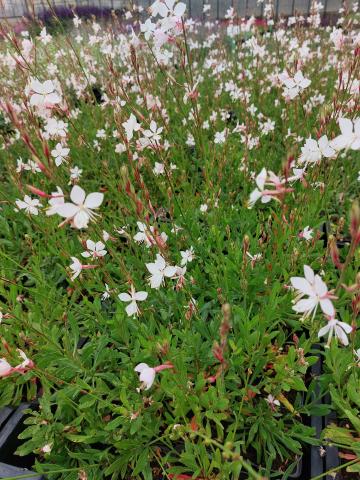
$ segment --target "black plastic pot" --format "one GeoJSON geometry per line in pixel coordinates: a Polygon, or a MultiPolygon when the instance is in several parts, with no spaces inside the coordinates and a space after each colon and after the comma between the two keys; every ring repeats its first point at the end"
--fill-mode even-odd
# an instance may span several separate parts
{"type": "MultiPolygon", "coordinates": [[[[338,454],[338,448],[330,445],[325,448],[313,446],[311,448],[311,478],[323,474],[327,471],[339,466],[340,462],[338,454]]],[[[315,428],[316,436],[319,439],[323,429],[327,427],[330,423],[336,420],[336,412],[332,412],[324,417],[314,416],[311,417],[311,426],[315,428]]],[[[322,365],[322,358],[320,352],[322,347],[318,345],[313,346],[317,352],[318,359],[317,363],[313,365],[311,371],[313,376],[316,378],[320,376],[323,370],[322,365]]],[[[319,404],[323,404],[330,405],[330,397],[327,393],[323,399],[319,399],[320,387],[318,384],[315,390],[315,398],[319,404]]],[[[326,475],[326,480],[340,480],[340,475],[338,472],[330,475],[326,475]]]]}
{"type": "Polygon", "coordinates": [[[25,415],[24,411],[30,407],[34,406],[34,404],[28,403],[22,403],[16,408],[6,407],[0,410],[0,479],[11,478],[15,476],[22,476],[29,473],[29,477],[22,477],[26,480],[29,479],[39,480],[43,480],[44,477],[29,470],[33,465],[35,460],[33,455],[21,457],[15,455],[15,451],[20,445],[20,441],[17,436],[25,429],[24,421],[25,415]]]}
{"type": "Polygon", "coordinates": [[[27,474],[29,475],[26,477],[22,477],[22,480],[44,480],[44,477],[33,472],[29,470],[16,467],[2,463],[0,463],[0,479],[5,479],[12,478],[18,476],[23,476],[27,474]]]}

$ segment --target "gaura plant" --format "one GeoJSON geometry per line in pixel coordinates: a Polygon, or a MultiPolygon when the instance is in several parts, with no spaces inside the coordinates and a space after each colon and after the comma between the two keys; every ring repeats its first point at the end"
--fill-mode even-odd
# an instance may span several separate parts
{"type": "Polygon", "coordinates": [[[35,469],[51,479],[196,479],[289,478],[308,446],[336,438],[331,431],[318,440],[308,422],[310,415],[326,415],[333,407],[358,430],[358,349],[360,211],[358,206],[360,130],[358,109],[360,45],[357,6],[341,12],[337,26],[321,28],[320,4],[314,3],[309,17],[296,16],[274,22],[272,5],[265,4],[266,23],[260,28],[254,19],[239,19],[230,8],[223,25],[188,19],[184,2],[157,0],[146,13],[135,6],[110,26],[73,15],[71,29],[54,16],[58,29],[51,35],[41,23],[38,35],[14,35],[5,24],[1,26],[0,87],[2,172],[0,230],[1,286],[0,406],[15,405],[25,400],[36,400],[39,406],[29,412],[18,455],[36,454],[35,469]],[[327,367],[320,379],[311,378],[310,367],[318,360],[312,345],[321,342],[327,367]],[[330,391],[332,404],[320,406],[316,394],[321,383],[321,396],[330,391]]]}

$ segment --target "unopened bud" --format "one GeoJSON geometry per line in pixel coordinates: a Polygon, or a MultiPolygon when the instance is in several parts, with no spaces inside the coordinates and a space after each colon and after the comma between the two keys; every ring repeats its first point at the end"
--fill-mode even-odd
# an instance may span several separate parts
{"type": "Polygon", "coordinates": [[[352,205],[350,216],[350,233],[354,243],[356,245],[360,243],[360,209],[359,205],[357,201],[355,201],[352,205]]]}
{"type": "Polygon", "coordinates": [[[337,246],[335,236],[331,235],[328,240],[329,250],[333,264],[337,267],[335,268],[342,269],[343,265],[340,260],[339,252],[337,246]]]}

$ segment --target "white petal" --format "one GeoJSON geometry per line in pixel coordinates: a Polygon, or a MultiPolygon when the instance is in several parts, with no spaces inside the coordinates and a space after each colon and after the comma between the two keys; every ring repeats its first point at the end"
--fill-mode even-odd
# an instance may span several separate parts
{"type": "Polygon", "coordinates": [[[124,302],[128,302],[132,301],[132,297],[127,293],[120,293],[118,296],[120,300],[124,302]]]}
{"type": "Polygon", "coordinates": [[[134,369],[135,372],[141,372],[145,369],[151,368],[145,363],[141,363],[137,365],[134,369]]]}
{"type": "Polygon", "coordinates": [[[323,327],[319,330],[318,335],[319,338],[326,335],[330,330],[331,328],[331,324],[329,323],[323,327]]]}
{"type": "Polygon", "coordinates": [[[339,121],[339,126],[342,134],[347,136],[351,136],[353,132],[353,124],[351,120],[346,118],[340,118],[339,121]]]}
{"type": "Polygon", "coordinates": [[[166,262],[164,258],[159,254],[157,254],[155,263],[157,267],[159,270],[163,270],[165,268],[166,264],[166,262]]]}
{"type": "Polygon", "coordinates": [[[340,322],[339,320],[338,325],[348,334],[350,334],[352,331],[352,326],[344,322],[340,322]]]}
{"type": "Polygon", "coordinates": [[[80,205],[84,203],[85,197],[85,192],[82,188],[77,185],[75,185],[72,189],[71,194],[70,192],[70,197],[73,203],[80,205]]]}
{"type": "Polygon", "coordinates": [[[312,298],[307,298],[309,299],[303,299],[299,301],[292,307],[294,311],[295,311],[299,313],[310,312],[314,309],[317,304],[317,303],[316,299],[312,298]]]}
{"type": "Polygon", "coordinates": [[[341,343],[345,346],[347,346],[349,343],[347,336],[343,329],[340,326],[336,325],[335,328],[335,333],[336,337],[338,337],[341,343]]]}
{"type": "Polygon", "coordinates": [[[145,390],[146,390],[150,389],[155,379],[155,375],[156,375],[155,369],[149,367],[149,368],[142,370],[139,377],[140,381],[146,384],[146,386],[145,390]]]}
{"type": "Polygon", "coordinates": [[[89,239],[86,242],[86,243],[88,250],[94,251],[95,249],[95,242],[93,240],[89,239]]]}
{"type": "Polygon", "coordinates": [[[101,205],[103,201],[104,195],[103,193],[95,192],[91,193],[86,197],[86,199],[84,205],[88,208],[92,209],[97,208],[101,205]]]}
{"type": "Polygon", "coordinates": [[[335,310],[333,305],[330,299],[322,299],[324,300],[320,300],[320,306],[323,312],[327,315],[331,317],[333,317],[335,314],[335,310]]]}
{"type": "Polygon", "coordinates": [[[310,266],[306,265],[305,264],[303,268],[304,270],[304,274],[307,281],[312,284],[314,283],[314,279],[315,277],[314,272],[310,266]]]}
{"type": "Polygon", "coordinates": [[[159,272],[150,277],[150,286],[155,289],[159,288],[163,280],[163,275],[159,272]]]}
{"type": "Polygon", "coordinates": [[[85,228],[88,226],[88,222],[90,218],[86,211],[80,210],[74,217],[73,222],[74,220],[74,226],[79,229],[85,228]]]}
{"type": "Polygon", "coordinates": [[[172,266],[168,266],[164,269],[163,274],[164,276],[168,277],[172,277],[176,274],[177,268],[172,266]]]}
{"type": "Polygon", "coordinates": [[[132,316],[136,314],[137,314],[138,310],[137,305],[135,301],[131,301],[133,302],[129,303],[125,309],[128,315],[128,316],[132,316]]]}
{"type": "Polygon", "coordinates": [[[179,2],[175,7],[173,11],[175,16],[178,17],[180,17],[184,15],[186,8],[186,4],[181,2],[179,2]]]}
{"type": "Polygon", "coordinates": [[[314,284],[315,290],[317,294],[321,297],[325,295],[326,295],[328,290],[326,285],[319,275],[315,275],[314,284]]]}
{"type": "Polygon", "coordinates": [[[57,213],[61,216],[65,218],[71,218],[79,211],[79,207],[71,203],[64,203],[57,206],[57,213]]]}
{"type": "Polygon", "coordinates": [[[312,296],[314,295],[314,292],[310,284],[305,278],[299,277],[291,277],[290,281],[291,281],[292,286],[297,290],[307,295],[312,296]]]}
{"type": "Polygon", "coordinates": [[[267,176],[267,172],[265,168],[263,168],[256,178],[256,183],[258,187],[260,190],[261,192],[264,188],[265,183],[267,176]]]}
{"type": "Polygon", "coordinates": [[[143,301],[147,299],[148,293],[144,291],[139,291],[141,292],[136,292],[133,297],[135,301],[143,301]]]}

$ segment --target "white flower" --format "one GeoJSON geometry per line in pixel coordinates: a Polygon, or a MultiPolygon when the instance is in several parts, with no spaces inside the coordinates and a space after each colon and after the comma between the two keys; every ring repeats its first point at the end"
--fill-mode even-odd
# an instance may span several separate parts
{"type": "Polygon", "coordinates": [[[118,143],[115,147],[115,152],[121,154],[125,152],[126,150],[126,146],[122,143],[118,143]]]}
{"type": "Polygon", "coordinates": [[[154,32],[156,28],[156,24],[152,23],[150,18],[149,18],[142,24],[141,22],[140,27],[140,29],[143,34],[144,32],[144,36],[146,40],[149,40],[151,36],[154,32]]]}
{"type": "Polygon", "coordinates": [[[360,148],[360,117],[352,121],[346,118],[339,118],[339,126],[342,133],[331,142],[331,146],[337,151],[344,149],[359,150],[360,148]]]}
{"type": "Polygon", "coordinates": [[[165,18],[170,15],[179,18],[185,13],[186,8],[186,4],[181,2],[177,3],[176,4],[176,0],[157,0],[150,6],[151,15],[154,16],[160,15],[161,17],[165,18]]]}
{"type": "Polygon", "coordinates": [[[331,318],[328,322],[326,326],[321,328],[318,333],[319,338],[328,334],[328,340],[327,344],[329,345],[334,334],[336,338],[338,338],[343,345],[347,346],[349,342],[346,334],[350,334],[352,331],[352,326],[344,322],[339,321],[335,318],[331,318]]]}
{"type": "Polygon", "coordinates": [[[122,293],[118,295],[119,299],[124,302],[130,302],[125,309],[128,315],[128,316],[132,316],[140,314],[139,313],[139,309],[136,302],[139,301],[143,301],[147,299],[148,293],[144,291],[136,292],[133,285],[131,285],[131,290],[127,293],[122,293]]]}
{"type": "Polygon", "coordinates": [[[16,172],[19,173],[23,171],[24,170],[28,170],[27,165],[22,159],[21,157],[16,160],[17,162],[16,172]]]}
{"type": "Polygon", "coordinates": [[[308,241],[312,239],[313,237],[313,229],[312,229],[308,226],[306,226],[303,231],[299,233],[299,238],[300,238],[304,239],[308,241]]]}
{"type": "Polygon", "coordinates": [[[15,367],[15,369],[25,369],[31,366],[33,366],[33,363],[21,349],[17,349],[17,351],[19,355],[22,359],[23,360],[20,364],[15,367]]]}
{"type": "Polygon", "coordinates": [[[131,113],[130,117],[129,118],[126,122],[122,123],[122,125],[124,128],[126,133],[127,139],[129,142],[133,137],[133,133],[140,130],[141,126],[137,121],[135,115],[131,113]]]}
{"type": "Polygon", "coordinates": [[[105,290],[102,295],[101,298],[103,301],[108,299],[109,297],[110,299],[110,290],[109,285],[105,283],[105,290]]]}
{"type": "Polygon", "coordinates": [[[40,37],[41,41],[44,45],[46,45],[51,42],[52,38],[52,36],[51,35],[47,33],[46,28],[45,26],[41,31],[40,33],[40,37]]]}
{"type": "Polygon", "coordinates": [[[323,312],[330,317],[335,317],[335,310],[330,298],[334,298],[329,293],[326,285],[319,275],[315,275],[311,267],[304,265],[304,272],[305,278],[301,277],[291,277],[290,281],[293,287],[297,290],[299,294],[297,303],[291,308],[298,313],[304,313],[304,318],[308,316],[313,312],[313,317],[315,316],[317,308],[319,304],[323,312]],[[309,297],[305,299],[300,299],[305,295],[309,297]]]}
{"type": "Polygon", "coordinates": [[[296,97],[300,93],[311,84],[311,81],[303,76],[302,72],[299,70],[292,79],[286,72],[279,75],[280,80],[281,80],[285,87],[284,92],[284,96],[292,99],[296,97]]]}
{"type": "Polygon", "coordinates": [[[150,129],[145,130],[144,129],[143,134],[146,138],[150,139],[155,142],[159,142],[161,139],[161,134],[163,130],[163,127],[159,127],[158,129],[156,122],[155,121],[151,121],[150,124],[150,129]]]}
{"type": "Polygon", "coordinates": [[[200,212],[202,213],[206,213],[208,209],[208,205],[207,204],[204,204],[200,205],[200,212]]]}
{"type": "Polygon", "coordinates": [[[57,186],[57,190],[56,192],[52,192],[52,197],[49,201],[49,203],[50,207],[46,210],[46,215],[50,216],[55,214],[58,213],[58,208],[65,203],[64,196],[63,192],[61,188],[57,186]]]}
{"type": "Polygon", "coordinates": [[[82,252],[81,255],[85,258],[89,258],[91,257],[95,259],[96,258],[102,257],[106,255],[107,251],[105,249],[105,245],[101,241],[95,242],[89,239],[86,241],[87,251],[82,252]]]}
{"type": "Polygon", "coordinates": [[[326,135],[324,135],[317,141],[311,138],[307,139],[304,146],[300,149],[302,153],[299,159],[299,164],[308,163],[316,163],[320,162],[323,156],[327,158],[333,157],[336,153],[334,149],[328,139],[326,135]]]}
{"type": "Polygon", "coordinates": [[[47,454],[45,453],[50,453],[52,449],[52,444],[45,444],[41,449],[40,448],[41,452],[47,454]]]}
{"type": "Polygon", "coordinates": [[[155,379],[156,373],[155,369],[151,367],[150,367],[145,363],[140,363],[135,367],[134,371],[140,374],[139,379],[141,383],[142,383],[145,390],[149,390],[153,384],[155,379]]]}
{"type": "Polygon", "coordinates": [[[165,172],[165,167],[163,163],[155,162],[155,167],[153,168],[153,172],[156,176],[161,175],[163,175],[165,172]]]}
{"type": "Polygon", "coordinates": [[[72,281],[79,276],[82,270],[82,265],[80,261],[75,257],[71,257],[71,259],[73,262],[70,266],[70,268],[73,274],[71,277],[71,279],[72,281]]]}
{"type": "Polygon", "coordinates": [[[214,142],[216,144],[223,144],[226,140],[227,129],[225,129],[221,132],[217,132],[215,133],[214,142]]]}
{"type": "Polygon", "coordinates": [[[189,249],[184,251],[180,251],[181,257],[182,257],[181,262],[181,266],[185,266],[185,265],[193,260],[195,256],[194,253],[193,247],[192,247],[189,249]]]}
{"type": "Polygon", "coordinates": [[[93,192],[86,196],[85,191],[79,186],[75,185],[72,189],[70,196],[73,203],[64,203],[58,207],[57,213],[61,216],[72,220],[75,227],[79,229],[87,227],[89,220],[93,219],[96,215],[92,210],[97,208],[102,204],[104,195],[98,192],[93,192]]]}
{"type": "Polygon", "coordinates": [[[9,375],[12,371],[13,370],[11,366],[6,360],[5,358],[0,358],[0,378],[9,375]]]}
{"type": "Polygon", "coordinates": [[[28,161],[26,165],[25,163],[25,170],[30,171],[33,173],[40,173],[41,171],[40,167],[39,166],[35,161],[29,160],[28,161]]]}
{"type": "Polygon", "coordinates": [[[38,208],[41,208],[40,200],[36,199],[32,199],[29,195],[25,195],[23,201],[18,199],[15,203],[18,208],[18,209],[23,210],[27,213],[33,215],[38,215],[38,208]]]}
{"type": "Polygon", "coordinates": [[[56,88],[52,80],[47,80],[42,83],[34,78],[30,84],[30,90],[32,94],[30,98],[30,105],[38,107],[51,107],[61,102],[61,98],[59,94],[56,90],[56,88]]]}
{"type": "Polygon", "coordinates": [[[77,180],[81,177],[82,171],[83,170],[76,166],[72,168],[70,168],[70,181],[73,180],[77,180]]]}
{"type": "Polygon", "coordinates": [[[51,119],[48,119],[45,125],[45,130],[44,137],[48,139],[51,137],[56,137],[58,136],[64,138],[67,134],[68,124],[61,120],[58,120],[54,118],[49,118],[51,119]]]}
{"type": "Polygon", "coordinates": [[[54,157],[56,166],[61,166],[62,162],[66,161],[66,157],[67,157],[70,151],[70,149],[69,148],[63,147],[61,143],[57,143],[57,144],[53,150],[51,151],[51,155],[54,157]]]}
{"type": "Polygon", "coordinates": [[[168,265],[163,257],[159,253],[156,256],[156,261],[153,263],[147,263],[146,266],[151,275],[149,279],[151,288],[155,288],[156,289],[160,287],[164,281],[165,277],[171,278],[176,274],[177,268],[173,266],[168,265]]]}
{"type": "Polygon", "coordinates": [[[273,410],[275,407],[276,406],[280,406],[280,404],[279,400],[276,399],[273,395],[269,394],[265,400],[270,406],[273,410]]]}

